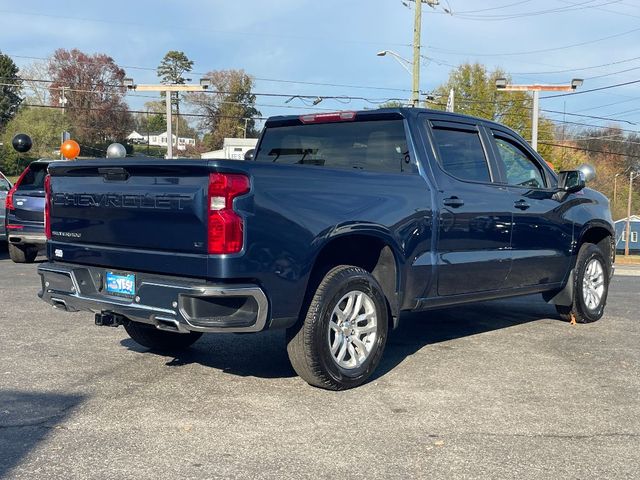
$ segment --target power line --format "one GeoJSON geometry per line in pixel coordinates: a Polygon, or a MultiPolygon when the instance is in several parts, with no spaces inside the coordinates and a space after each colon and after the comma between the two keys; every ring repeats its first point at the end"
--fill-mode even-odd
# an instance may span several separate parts
{"type": "MultiPolygon", "coordinates": [[[[339,36],[334,35],[329,37],[318,37],[307,35],[295,35],[277,34],[247,30],[240,31],[218,30],[212,29],[207,27],[206,29],[197,29],[198,34],[209,33],[247,37],[264,37],[283,38],[291,40],[301,40],[339,43],[346,44],[376,45],[397,46],[406,47],[411,45],[399,43],[356,40],[345,39],[339,36]]],[[[169,31],[180,30],[194,32],[194,28],[174,24],[168,25],[160,25],[156,24],[152,25],[124,21],[62,15],[48,14],[37,12],[28,12],[12,10],[0,10],[0,14],[7,15],[30,16],[69,20],[84,22],[90,22],[152,28],[156,29],[163,28],[169,31]]]]}
{"type": "MultiPolygon", "coordinates": [[[[350,88],[372,90],[394,91],[403,92],[409,92],[412,90],[393,87],[389,87],[362,85],[345,84],[322,82],[301,81],[295,80],[268,78],[251,76],[252,80],[259,81],[289,84],[295,84],[344,88],[350,88]]],[[[118,65],[121,69],[150,71],[157,72],[156,68],[151,67],[124,65],[118,65]]],[[[50,58],[10,54],[4,54],[10,57],[32,60],[47,61],[50,58]]],[[[206,76],[209,72],[189,72],[193,75],[206,76]]],[[[88,61],[78,62],[76,63],[94,64],[99,62],[88,61]]]]}
{"type": "Polygon", "coordinates": [[[454,55],[473,56],[513,56],[544,53],[572,48],[596,43],[614,38],[616,38],[640,31],[640,28],[636,28],[631,30],[588,41],[557,47],[517,52],[493,53],[475,53],[454,51],[436,47],[431,47],[432,50],[454,55]]]}
{"type": "Polygon", "coordinates": [[[541,141],[539,143],[544,145],[557,147],[566,148],[574,150],[578,150],[585,151],[593,153],[599,153],[609,155],[619,156],[631,158],[640,158],[640,155],[636,155],[599,150],[584,148],[573,146],[566,145],[541,141]]]}
{"type": "Polygon", "coordinates": [[[475,15],[463,14],[459,12],[446,12],[455,17],[466,20],[497,21],[510,20],[520,18],[525,18],[555,13],[559,13],[596,8],[609,5],[620,2],[620,0],[608,0],[596,5],[591,5],[595,0],[588,0],[581,3],[568,6],[542,10],[516,13],[512,13],[483,15],[475,15]]]}
{"type": "MultiPolygon", "coordinates": [[[[378,104],[390,101],[404,101],[407,99],[394,97],[388,98],[376,98],[357,96],[342,95],[306,94],[276,93],[268,92],[250,92],[256,96],[260,96],[280,98],[288,98],[295,97],[303,99],[309,99],[314,100],[318,98],[325,100],[346,100],[350,101],[354,100],[358,100],[373,104],[378,104]]],[[[66,91],[81,93],[94,93],[101,94],[106,92],[96,92],[92,90],[80,89],[76,89],[64,87],[66,91]]],[[[209,94],[233,94],[236,92],[217,90],[205,90],[200,93],[209,94]]],[[[22,79],[20,80],[29,82],[56,83],[52,80],[40,79],[22,79]]],[[[125,89],[124,85],[120,84],[98,84],[100,86],[125,89]]],[[[18,84],[3,83],[0,85],[14,86],[18,84]]],[[[48,87],[54,90],[59,90],[63,87],[48,87]]],[[[99,86],[96,84],[88,84],[92,86],[99,86]]],[[[157,98],[155,97],[149,97],[145,96],[145,98],[157,98]]]]}
{"type": "MultiPolygon", "coordinates": [[[[483,12],[488,11],[505,9],[510,7],[520,5],[525,3],[529,3],[533,0],[522,0],[508,4],[476,10],[471,10],[456,12],[458,14],[470,14],[483,12]]],[[[440,12],[431,12],[434,13],[442,13],[440,12]]]]}
{"type": "Polygon", "coordinates": [[[631,58],[607,63],[603,64],[586,67],[579,67],[563,69],[561,70],[529,72],[512,72],[511,75],[541,75],[563,73],[567,73],[571,72],[589,70],[604,67],[626,63],[640,59],[640,56],[631,58]]]}
{"type": "MultiPolygon", "coordinates": [[[[22,105],[29,107],[44,108],[61,109],[66,107],[51,105],[33,104],[23,103],[22,105]]],[[[67,106],[66,109],[71,110],[103,111],[105,109],[89,107],[81,107],[67,106]]],[[[210,115],[189,113],[181,113],[180,117],[210,118],[210,115]]],[[[139,110],[123,109],[117,111],[121,112],[143,114],[147,114],[147,110],[139,110]]],[[[247,117],[243,116],[222,115],[216,115],[217,118],[243,119],[247,117]]],[[[269,117],[250,117],[255,120],[265,120],[269,117]]],[[[152,114],[165,116],[167,114],[162,112],[158,112],[152,114]]]]}
{"type": "Polygon", "coordinates": [[[563,94],[558,94],[541,97],[541,99],[546,99],[562,97],[572,95],[578,95],[598,91],[625,86],[633,84],[640,83],[640,79],[637,80],[615,84],[602,87],[594,88],[593,89],[581,90],[569,93],[563,94]]]}

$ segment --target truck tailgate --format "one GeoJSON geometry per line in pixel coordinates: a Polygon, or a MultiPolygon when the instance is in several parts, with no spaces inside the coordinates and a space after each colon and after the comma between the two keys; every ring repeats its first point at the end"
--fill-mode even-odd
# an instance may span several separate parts
{"type": "Polygon", "coordinates": [[[92,245],[122,249],[205,254],[207,250],[207,228],[206,205],[209,172],[206,162],[182,160],[124,160],[66,162],[50,166],[51,182],[51,221],[52,241],[78,245],[92,245]]]}

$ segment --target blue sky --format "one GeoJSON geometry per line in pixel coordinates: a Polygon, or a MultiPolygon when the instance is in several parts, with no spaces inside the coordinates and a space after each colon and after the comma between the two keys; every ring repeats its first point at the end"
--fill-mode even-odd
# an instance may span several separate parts
{"type": "MultiPolygon", "coordinates": [[[[47,57],[56,48],[78,48],[89,53],[99,52],[111,55],[139,83],[157,82],[154,70],[167,50],[182,50],[195,62],[194,81],[199,73],[217,69],[241,68],[256,78],[256,93],[360,96],[376,101],[408,97],[412,78],[390,57],[376,57],[377,50],[391,49],[410,59],[414,13],[399,0],[256,0],[234,1],[225,0],[137,1],[22,1],[18,10],[14,1],[0,1],[0,51],[12,55],[19,67],[33,61],[25,57],[47,57]],[[349,85],[341,87],[284,82],[289,81],[349,85]]],[[[422,53],[433,60],[422,62],[421,91],[430,91],[446,79],[451,66],[468,60],[504,68],[517,82],[563,83],[574,77],[585,78],[584,90],[640,79],[640,0],[482,0],[442,0],[436,11],[424,5],[422,53]],[[453,11],[453,16],[444,12],[443,7],[453,11]],[[540,73],[568,70],[564,73],[540,73]]],[[[541,101],[542,109],[618,118],[632,123],[618,123],[628,130],[640,131],[640,82],[623,87],[541,101]]],[[[311,109],[296,99],[285,105],[283,97],[258,97],[258,108],[266,115],[307,112],[311,109]]],[[[346,104],[327,99],[314,109],[352,109],[375,105],[358,99],[346,104]]],[[[566,116],[567,120],[596,124],[608,123],[600,120],[566,116]]],[[[130,107],[139,109],[148,98],[129,97],[130,107]]]]}

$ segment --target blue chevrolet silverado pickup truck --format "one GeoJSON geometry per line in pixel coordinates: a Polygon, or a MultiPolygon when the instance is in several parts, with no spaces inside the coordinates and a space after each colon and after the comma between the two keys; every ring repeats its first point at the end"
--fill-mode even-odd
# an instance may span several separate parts
{"type": "Polygon", "coordinates": [[[187,348],[206,332],[257,332],[267,329],[285,328],[288,353],[294,369],[307,383],[327,389],[344,389],[363,384],[381,360],[388,334],[403,313],[511,296],[542,293],[562,317],[586,323],[602,317],[615,254],[609,202],[603,195],[585,187],[585,175],[579,170],[556,174],[523,139],[503,125],[472,117],[420,109],[385,109],[270,118],[266,123],[253,157],[246,161],[119,159],[51,163],[46,183],[45,227],[48,235],[48,262],[38,267],[42,282],[41,298],[60,309],[93,311],[97,325],[122,326],[135,341],[155,351],[187,348]]]}

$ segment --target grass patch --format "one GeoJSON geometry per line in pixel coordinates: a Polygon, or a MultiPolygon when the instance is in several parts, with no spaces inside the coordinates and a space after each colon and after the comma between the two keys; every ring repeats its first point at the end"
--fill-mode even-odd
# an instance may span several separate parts
{"type": "Polygon", "coordinates": [[[615,264],[620,265],[640,265],[640,255],[632,255],[626,256],[623,254],[617,254],[616,257],[615,264]]]}

